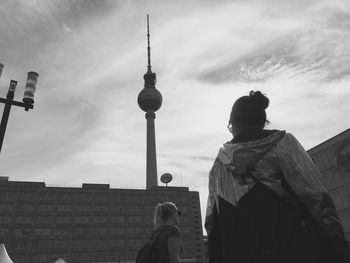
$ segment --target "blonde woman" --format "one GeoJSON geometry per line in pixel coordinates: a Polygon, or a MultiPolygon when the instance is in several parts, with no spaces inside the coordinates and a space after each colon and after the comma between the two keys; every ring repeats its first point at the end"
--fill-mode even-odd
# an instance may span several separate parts
{"type": "Polygon", "coordinates": [[[179,211],[175,204],[171,202],[165,202],[157,205],[155,209],[154,222],[154,230],[151,237],[157,237],[155,243],[155,249],[159,262],[170,263],[180,263],[180,255],[182,251],[183,247],[181,239],[181,232],[179,226],[180,209],[179,211]]]}
{"type": "Polygon", "coordinates": [[[181,232],[179,226],[179,222],[180,212],[177,208],[175,204],[171,202],[166,202],[164,203],[160,203],[156,206],[155,210],[154,219],[154,232],[153,230],[150,240],[146,244],[139,252],[136,261],[138,263],[144,263],[148,262],[157,263],[180,263],[180,256],[183,249],[181,238],[181,232]]]}

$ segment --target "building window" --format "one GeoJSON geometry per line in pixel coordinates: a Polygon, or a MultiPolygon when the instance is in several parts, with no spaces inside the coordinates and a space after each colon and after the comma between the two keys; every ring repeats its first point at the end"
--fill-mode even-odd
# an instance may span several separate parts
{"type": "Polygon", "coordinates": [[[73,193],[68,192],[64,192],[59,194],[59,199],[61,200],[68,201],[72,201],[74,196],[73,193]]]}
{"type": "Polygon", "coordinates": [[[32,213],[34,210],[34,205],[32,204],[18,204],[16,207],[17,212],[32,213]]]}
{"type": "Polygon", "coordinates": [[[150,204],[151,203],[152,204],[156,202],[157,200],[156,201],[156,196],[146,195],[144,198],[144,202],[150,204]]]}
{"type": "Polygon", "coordinates": [[[129,216],[128,219],[128,223],[130,224],[134,224],[135,222],[135,217],[133,216],[129,216]]]}
{"type": "Polygon", "coordinates": [[[181,198],[180,199],[182,203],[184,203],[188,202],[188,200],[187,196],[181,196],[181,198]]]}
{"type": "Polygon", "coordinates": [[[75,200],[78,201],[85,201],[86,199],[85,193],[76,193],[75,196],[75,200]]]}
{"type": "Polygon", "coordinates": [[[21,201],[26,201],[35,199],[36,195],[36,193],[34,192],[19,192],[18,200],[19,199],[21,201]]]}
{"type": "Polygon", "coordinates": [[[0,193],[1,199],[1,200],[6,201],[12,201],[16,199],[17,195],[18,194],[14,191],[10,191],[8,192],[4,192],[0,193]]]}
{"type": "Polygon", "coordinates": [[[131,248],[138,248],[142,247],[142,246],[144,242],[143,240],[137,239],[132,239],[128,240],[128,247],[131,248]]]}
{"type": "Polygon", "coordinates": [[[93,218],[93,222],[96,224],[102,223],[106,223],[108,222],[108,218],[106,217],[96,216],[93,218]]]}
{"type": "Polygon", "coordinates": [[[125,216],[115,216],[111,217],[111,222],[114,223],[118,224],[119,223],[123,223],[121,224],[125,223],[125,216]]]}
{"type": "Polygon", "coordinates": [[[126,195],[124,194],[116,193],[112,193],[111,196],[111,200],[112,202],[121,203],[125,203],[126,201],[126,195]]]}
{"type": "Polygon", "coordinates": [[[51,224],[53,220],[51,219],[53,218],[49,217],[39,216],[40,217],[36,217],[36,223],[39,224],[51,224]]]}
{"type": "Polygon", "coordinates": [[[50,234],[50,229],[48,228],[35,228],[34,231],[34,235],[37,236],[49,236],[50,234]]]}
{"type": "Polygon", "coordinates": [[[124,239],[119,239],[117,240],[111,240],[111,243],[110,244],[111,248],[124,248],[124,243],[125,243],[124,239]]]}
{"type": "Polygon", "coordinates": [[[182,206],[184,207],[181,207],[181,212],[184,212],[185,213],[189,211],[189,210],[186,206],[182,206]]]}
{"type": "Polygon", "coordinates": [[[86,228],[75,228],[74,231],[74,236],[79,237],[87,237],[89,236],[89,232],[90,230],[86,228]]]}
{"type": "Polygon", "coordinates": [[[94,211],[97,212],[108,212],[109,210],[108,206],[104,205],[95,205],[94,207],[94,211]]]}
{"type": "Polygon", "coordinates": [[[110,234],[113,236],[117,236],[119,234],[118,229],[119,228],[111,228],[110,230],[110,234]]]}
{"type": "Polygon", "coordinates": [[[24,237],[30,235],[30,228],[25,228],[23,229],[14,229],[14,236],[19,237],[24,237]]]}
{"type": "Polygon", "coordinates": [[[135,233],[135,229],[131,227],[129,227],[128,230],[128,235],[134,235],[135,233]]]}
{"type": "Polygon", "coordinates": [[[40,253],[42,254],[35,254],[31,256],[32,262],[46,262],[47,258],[47,255],[45,254],[40,253]]]}
{"type": "MultiPolygon", "coordinates": [[[[91,241],[90,240],[86,240],[82,239],[83,240],[73,240],[72,243],[72,247],[75,248],[88,248],[91,243],[91,241]]],[[[95,242],[92,243],[95,245],[95,242]]]]}
{"type": "Polygon", "coordinates": [[[142,217],[140,216],[129,216],[128,219],[128,223],[131,224],[138,224],[142,222],[142,217]]]}
{"type": "Polygon", "coordinates": [[[95,193],[94,198],[95,200],[104,201],[109,199],[108,197],[110,196],[104,193],[95,193]]]}
{"type": "Polygon", "coordinates": [[[106,228],[94,228],[92,231],[92,235],[96,237],[97,236],[104,236],[108,235],[108,229],[106,228]]]}
{"type": "Polygon", "coordinates": [[[115,204],[111,206],[110,209],[113,213],[121,214],[125,214],[126,212],[126,208],[122,206],[115,204]]]}
{"type": "Polygon", "coordinates": [[[1,239],[6,239],[9,233],[9,229],[7,228],[0,228],[0,235],[1,239]]]}
{"type": "Polygon", "coordinates": [[[142,195],[128,195],[127,200],[128,198],[128,203],[135,203],[137,204],[142,203],[142,199],[143,201],[142,195]]]}
{"type": "Polygon", "coordinates": [[[44,200],[42,201],[52,200],[53,197],[53,193],[44,191],[40,192],[38,194],[38,200],[44,200]]]}
{"type": "Polygon", "coordinates": [[[140,236],[143,235],[144,231],[145,232],[143,228],[137,227],[129,227],[127,230],[128,235],[136,235],[140,236]]]}
{"type": "Polygon", "coordinates": [[[28,258],[29,257],[25,254],[27,253],[16,253],[11,256],[11,257],[14,261],[15,262],[27,262],[28,258]]]}
{"type": "Polygon", "coordinates": [[[8,212],[12,211],[12,205],[8,204],[0,204],[0,212],[8,212]]]}
{"type": "MultiPolygon", "coordinates": [[[[31,224],[32,220],[31,221],[31,216],[19,216],[15,218],[15,223],[18,224],[31,224]]],[[[5,218],[0,218],[0,223],[1,221],[1,219],[7,219],[5,218]]]]}
{"type": "Polygon", "coordinates": [[[94,240],[93,243],[94,243],[94,247],[97,248],[105,248],[106,246],[106,240],[94,240]]]}
{"type": "Polygon", "coordinates": [[[180,220],[180,222],[184,224],[188,224],[190,222],[189,218],[185,216],[186,217],[181,217],[180,220]]]}
{"type": "Polygon", "coordinates": [[[13,248],[26,248],[28,244],[28,241],[26,240],[20,239],[22,240],[12,240],[10,245],[12,249],[13,248]]]}
{"type": "Polygon", "coordinates": [[[1,191],[0,194],[0,200],[5,201],[7,201],[9,198],[9,193],[5,191],[1,191]]]}
{"type": "Polygon", "coordinates": [[[55,236],[61,237],[64,236],[68,236],[70,234],[70,230],[68,229],[55,229],[54,232],[55,236]]]}
{"type": "Polygon", "coordinates": [[[146,215],[152,215],[154,213],[154,209],[156,209],[152,206],[144,206],[143,209],[143,213],[146,215]]]}
{"type": "Polygon", "coordinates": [[[187,227],[183,227],[181,228],[183,235],[187,235],[190,234],[192,230],[190,230],[192,229],[187,227]]]}
{"type": "Polygon", "coordinates": [[[39,204],[38,207],[38,211],[41,212],[52,212],[53,210],[53,205],[47,204],[39,204]]]}
{"type": "Polygon", "coordinates": [[[174,196],[169,197],[171,198],[171,199],[174,203],[178,203],[180,200],[180,198],[179,197],[174,195],[174,196]]]}
{"type": "Polygon", "coordinates": [[[137,235],[141,235],[145,232],[144,229],[144,228],[137,227],[133,229],[135,229],[135,234],[137,235]]]}
{"type": "Polygon", "coordinates": [[[56,217],[56,223],[59,224],[70,224],[71,222],[71,217],[64,217],[60,216],[62,217],[56,217]]]}
{"type": "Polygon", "coordinates": [[[87,216],[76,216],[75,219],[75,223],[80,224],[89,224],[89,217],[87,216]]]}
{"type": "Polygon", "coordinates": [[[84,205],[79,205],[81,206],[77,206],[76,209],[77,212],[89,212],[90,210],[90,206],[84,205]]]}
{"type": "Polygon", "coordinates": [[[105,258],[106,256],[106,251],[91,251],[90,253],[90,257],[91,259],[100,260],[105,258]]]}
{"type": "Polygon", "coordinates": [[[112,196],[112,200],[117,202],[120,201],[120,194],[116,193],[113,193],[112,196]]]}
{"type": "Polygon", "coordinates": [[[129,207],[128,205],[128,213],[134,214],[136,213],[140,213],[142,210],[143,209],[139,206],[130,205],[129,207]]]}
{"type": "Polygon", "coordinates": [[[165,202],[170,201],[168,195],[162,195],[160,196],[161,200],[161,203],[165,202]]]}
{"type": "Polygon", "coordinates": [[[57,205],[57,212],[72,212],[73,209],[72,205],[68,204],[60,204],[62,205],[57,205]]]}
{"type": "MultiPolygon", "coordinates": [[[[76,262],[83,262],[90,261],[90,258],[89,253],[88,253],[85,251],[73,251],[71,255],[73,261],[74,260],[76,262]]],[[[101,259],[100,257],[99,259],[101,259]]]]}
{"type": "Polygon", "coordinates": [[[126,231],[125,230],[127,229],[123,228],[111,228],[110,230],[110,234],[114,236],[124,235],[126,231]]]}
{"type": "Polygon", "coordinates": [[[187,247],[192,247],[195,243],[192,238],[183,238],[182,241],[184,246],[187,247]]]}

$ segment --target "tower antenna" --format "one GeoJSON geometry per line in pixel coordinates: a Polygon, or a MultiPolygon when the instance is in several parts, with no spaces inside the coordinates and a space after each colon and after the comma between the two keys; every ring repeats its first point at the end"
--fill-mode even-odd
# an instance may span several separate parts
{"type": "Polygon", "coordinates": [[[147,31],[148,45],[147,49],[148,53],[148,67],[147,65],[148,72],[151,72],[151,59],[150,48],[151,50],[150,45],[150,40],[149,25],[149,14],[147,14],[147,31]]]}

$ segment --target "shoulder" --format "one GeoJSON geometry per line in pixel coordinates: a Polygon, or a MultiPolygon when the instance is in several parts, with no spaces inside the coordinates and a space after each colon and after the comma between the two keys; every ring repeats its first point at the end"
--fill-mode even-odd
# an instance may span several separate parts
{"type": "Polygon", "coordinates": [[[289,133],[285,133],[287,134],[278,142],[276,150],[278,156],[286,160],[293,160],[294,162],[307,161],[311,160],[308,154],[304,148],[299,141],[295,138],[293,134],[289,133]]]}
{"type": "Polygon", "coordinates": [[[221,163],[219,159],[220,158],[216,158],[210,170],[210,174],[211,173],[217,169],[217,168],[220,164],[221,163]]]}
{"type": "Polygon", "coordinates": [[[285,138],[287,138],[289,140],[293,141],[297,141],[296,137],[291,133],[287,132],[285,134],[285,138]]]}
{"type": "Polygon", "coordinates": [[[165,233],[163,234],[169,237],[180,237],[181,235],[181,231],[179,227],[175,225],[167,225],[166,227],[165,225],[162,232],[165,233]]]}
{"type": "Polygon", "coordinates": [[[301,145],[294,135],[292,133],[286,132],[284,136],[281,139],[278,144],[283,147],[301,147],[301,145]]]}

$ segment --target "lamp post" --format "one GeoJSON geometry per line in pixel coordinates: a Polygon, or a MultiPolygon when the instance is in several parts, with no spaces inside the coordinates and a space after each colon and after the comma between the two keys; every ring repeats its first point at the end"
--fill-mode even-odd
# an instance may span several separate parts
{"type": "MultiPolygon", "coordinates": [[[[39,74],[32,71],[28,73],[24,95],[23,102],[18,101],[14,100],[14,95],[17,84],[17,81],[13,80],[10,81],[9,91],[8,89],[7,97],[5,98],[0,97],[0,102],[5,104],[4,110],[2,116],[0,127],[0,153],[1,151],[5,133],[10,112],[12,105],[22,107],[27,111],[30,109],[33,109],[34,99],[34,95],[39,74]]],[[[0,78],[4,66],[0,62],[0,78]]]]}

